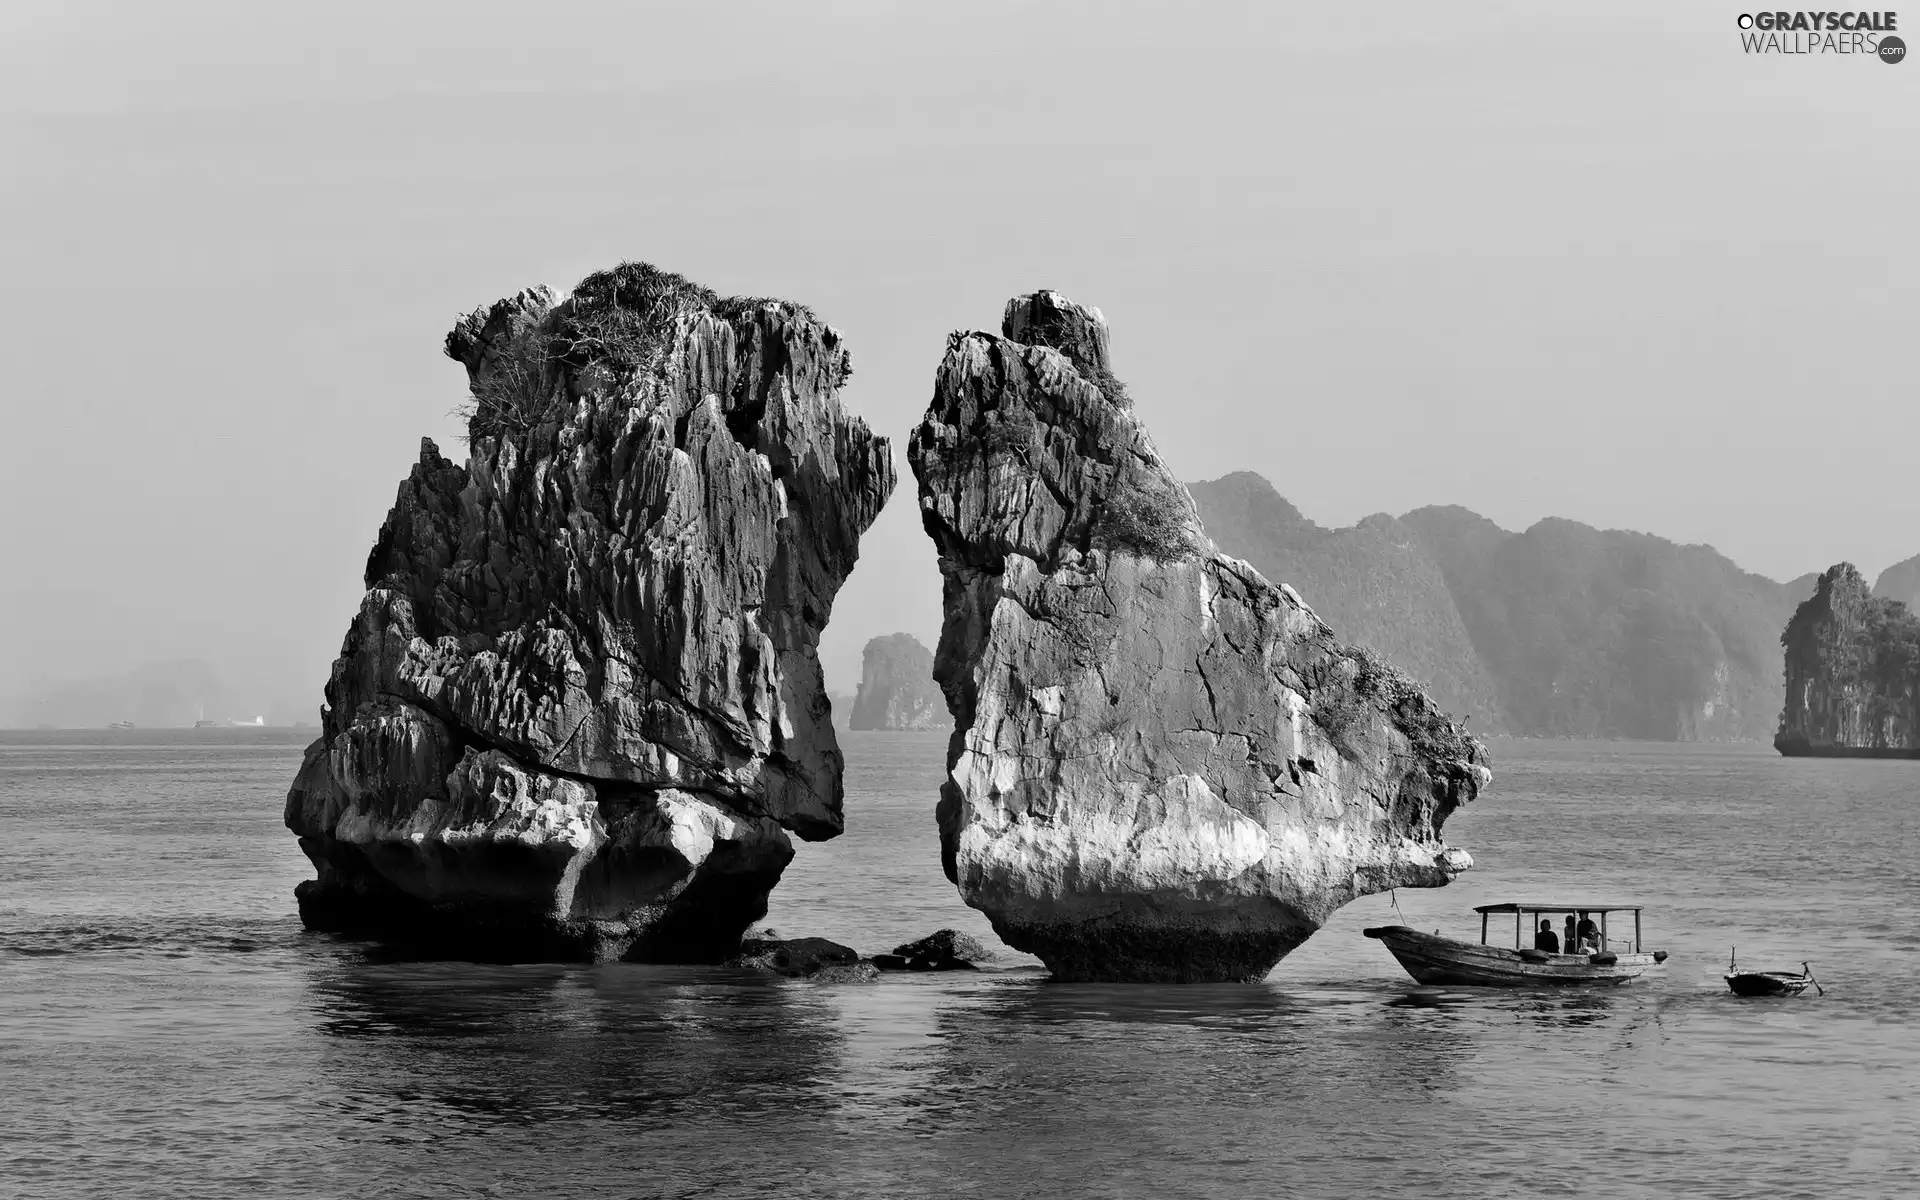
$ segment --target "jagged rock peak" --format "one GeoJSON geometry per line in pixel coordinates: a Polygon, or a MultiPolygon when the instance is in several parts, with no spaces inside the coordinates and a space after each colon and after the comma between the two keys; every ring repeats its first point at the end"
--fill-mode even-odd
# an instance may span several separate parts
{"type": "Polygon", "coordinates": [[[467,464],[455,465],[426,440],[368,559],[365,597],[328,682],[324,727],[290,793],[285,817],[320,873],[299,891],[303,916],[313,927],[488,938],[498,954],[724,958],[757,916],[792,851],[786,834],[827,838],[841,830],[841,763],[816,654],[817,640],[866,531],[895,484],[888,445],[839,402],[850,361],[840,336],[800,304],[724,297],[643,263],[591,275],[566,297],[532,288],[461,318],[446,340],[446,352],[466,367],[472,396],[467,464]]]}
{"type": "Polygon", "coordinates": [[[1084,374],[1111,372],[1110,334],[1106,321],[1098,309],[1079,306],[1054,290],[1044,290],[1010,299],[1003,314],[1002,335],[1008,340],[1053,348],[1067,355],[1084,374]]]}
{"type": "Polygon", "coordinates": [[[908,446],[925,528],[940,553],[946,615],[934,670],[956,725],[938,809],[944,865],[965,901],[986,913],[1002,937],[1071,979],[1257,979],[1348,899],[1392,887],[1441,885],[1471,861],[1440,841],[1441,824],[1487,782],[1484,749],[1401,675],[1366,650],[1343,647],[1296,594],[1211,548],[1188,495],[1164,464],[1136,414],[1089,376],[1109,361],[1104,320],[1051,292],[1011,302],[1002,337],[976,332],[950,337],[930,407],[908,446]]]}

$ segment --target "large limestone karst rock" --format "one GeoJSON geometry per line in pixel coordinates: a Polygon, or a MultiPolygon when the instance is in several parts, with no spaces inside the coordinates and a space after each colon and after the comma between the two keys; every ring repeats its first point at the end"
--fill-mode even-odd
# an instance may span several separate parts
{"type": "Polygon", "coordinates": [[[719,959],[733,952],[793,853],[788,833],[819,840],[841,831],[842,766],[815,649],[866,528],[895,485],[888,444],[843,410],[837,394],[851,367],[839,334],[799,304],[726,298],[641,263],[590,276],[568,297],[530,289],[459,320],[445,347],[467,370],[472,396],[469,462],[456,466],[427,441],[368,558],[365,596],[327,684],[323,728],[289,793],[284,817],[319,873],[296,891],[310,928],[440,938],[503,957],[719,959]]]}
{"type": "Polygon", "coordinates": [[[1344,646],[1296,594],[1210,546],[1187,494],[1161,460],[1110,368],[1107,327],[1098,313],[1043,291],[1009,303],[1001,334],[953,334],[937,377],[933,401],[909,448],[925,526],[940,552],[946,618],[934,665],[955,722],[938,809],[945,872],[1006,940],[1066,978],[1187,981],[1257,979],[1351,898],[1397,886],[1442,886],[1471,861],[1441,841],[1441,824],[1489,780],[1483,747],[1373,653],[1344,646]]]}
{"type": "Polygon", "coordinates": [[[919,640],[904,632],[870,639],[864,649],[862,677],[850,713],[851,730],[932,730],[944,727],[947,715],[943,696],[932,677],[932,654],[919,640]]]}
{"type": "Polygon", "coordinates": [[[1787,693],[1774,746],[1786,756],[1889,757],[1920,758],[1920,620],[1903,601],[1871,593],[1855,565],[1843,561],[1821,575],[1814,595],[1798,607],[1781,636],[1787,693]]]}

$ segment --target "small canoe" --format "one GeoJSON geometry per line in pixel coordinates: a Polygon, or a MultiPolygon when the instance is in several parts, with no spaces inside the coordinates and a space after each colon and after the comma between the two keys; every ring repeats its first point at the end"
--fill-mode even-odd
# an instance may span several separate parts
{"type": "Polygon", "coordinates": [[[1782,972],[1745,972],[1728,974],[1724,977],[1734,994],[1746,997],[1767,996],[1791,996],[1801,994],[1812,982],[1811,976],[1782,972]]]}
{"type": "Polygon", "coordinates": [[[1802,962],[1802,972],[1754,971],[1742,972],[1737,969],[1737,955],[1730,961],[1728,973],[1723,976],[1734,994],[1744,997],[1797,996],[1811,985],[1823,996],[1824,992],[1813,977],[1809,962],[1802,962]]]}

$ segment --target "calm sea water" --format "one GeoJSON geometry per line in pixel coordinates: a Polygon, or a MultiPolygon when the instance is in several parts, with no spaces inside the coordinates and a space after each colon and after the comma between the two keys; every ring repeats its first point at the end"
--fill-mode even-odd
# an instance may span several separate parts
{"type": "MultiPolygon", "coordinates": [[[[1061,986],[1011,952],[1001,971],[826,985],[706,969],[409,964],[299,928],[290,893],[309,870],[278,815],[304,737],[272,731],[0,734],[0,1194],[11,1196],[1236,1196],[1894,1196],[1920,1191],[1920,762],[1786,761],[1759,747],[1497,742],[1495,788],[1448,826],[1479,866],[1451,888],[1397,895],[1413,925],[1477,936],[1473,904],[1571,891],[1646,903],[1648,945],[1673,951],[1669,965],[1635,986],[1590,993],[1483,992],[1440,1010],[1406,1005],[1407,977],[1361,927],[1394,919],[1388,896],[1357,901],[1259,986],[1061,986]],[[1785,1001],[1736,1000],[1718,978],[1733,942],[1747,965],[1813,961],[1828,994],[1785,1001]]],[[[783,935],[826,935],[871,953],[950,924],[992,937],[940,877],[931,815],[944,737],[850,735],[846,836],[800,852],[768,919],[783,935]]]]}

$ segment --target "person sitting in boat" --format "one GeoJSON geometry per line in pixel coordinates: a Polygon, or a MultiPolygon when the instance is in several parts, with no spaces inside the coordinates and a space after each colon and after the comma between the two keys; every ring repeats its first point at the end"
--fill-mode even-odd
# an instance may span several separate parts
{"type": "Polygon", "coordinates": [[[1575,917],[1570,914],[1565,918],[1564,933],[1561,940],[1566,952],[1570,954],[1575,953],[1577,944],[1575,917]]]}
{"type": "Polygon", "coordinates": [[[1586,911],[1578,913],[1579,920],[1575,930],[1579,948],[1577,953],[1596,953],[1600,951],[1598,927],[1586,911]]]}
{"type": "Polygon", "coordinates": [[[1540,922],[1539,931],[1536,935],[1535,949],[1549,953],[1560,953],[1560,941],[1553,929],[1551,920],[1543,918],[1540,922]]]}

